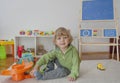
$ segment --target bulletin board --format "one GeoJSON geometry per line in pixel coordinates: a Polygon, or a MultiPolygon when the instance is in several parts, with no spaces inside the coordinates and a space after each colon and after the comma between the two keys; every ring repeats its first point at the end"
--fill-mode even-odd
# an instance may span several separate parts
{"type": "Polygon", "coordinates": [[[113,4],[113,0],[82,0],[82,20],[109,20],[114,19],[114,11],[113,4]]]}
{"type": "MultiPolygon", "coordinates": [[[[82,13],[80,26],[79,29],[80,29],[79,32],[79,47],[80,45],[79,50],[80,56],[82,56],[82,47],[86,45],[92,45],[103,46],[101,45],[106,46],[116,46],[117,48],[117,59],[119,62],[119,58],[118,43],[118,39],[119,41],[118,34],[118,23],[116,17],[117,17],[116,10],[114,10],[115,6],[115,0],[81,0],[82,2],[82,9],[81,13],[82,13]],[[111,43],[107,42],[95,41],[84,41],[85,38],[88,39],[86,38],[91,39],[89,38],[94,39],[101,39],[102,41],[103,37],[105,39],[112,38],[115,40],[111,43]],[[108,24],[114,24],[113,26],[109,26],[110,25],[108,24]],[[108,25],[108,26],[104,26],[105,24],[108,25]],[[86,25],[87,24],[89,25],[86,25]]],[[[115,56],[114,52],[114,48],[113,47],[112,58],[115,56]]]]}

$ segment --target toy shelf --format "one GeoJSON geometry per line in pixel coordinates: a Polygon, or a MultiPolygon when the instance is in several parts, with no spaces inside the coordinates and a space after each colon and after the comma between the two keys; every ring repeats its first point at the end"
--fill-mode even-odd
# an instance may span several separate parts
{"type": "Polygon", "coordinates": [[[7,46],[7,45],[11,46],[12,54],[14,57],[14,41],[0,41],[0,46],[7,46]]]}
{"type": "Polygon", "coordinates": [[[54,46],[52,42],[52,40],[53,36],[49,35],[51,36],[29,36],[23,35],[21,36],[15,36],[15,52],[14,50],[15,54],[15,58],[19,57],[18,56],[17,52],[18,48],[18,46],[22,46],[23,44],[25,50],[26,49],[33,49],[33,53],[34,57],[41,57],[41,55],[37,55],[37,50],[39,45],[43,45],[46,50],[49,51],[54,48],[52,46],[54,46]],[[50,46],[51,45],[51,48],[50,46]]]}

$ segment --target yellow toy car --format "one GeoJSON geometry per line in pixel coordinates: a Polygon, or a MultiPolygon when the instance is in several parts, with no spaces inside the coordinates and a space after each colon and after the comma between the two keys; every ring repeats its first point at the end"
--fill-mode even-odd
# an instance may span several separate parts
{"type": "Polygon", "coordinates": [[[105,66],[104,68],[103,64],[99,63],[97,65],[97,69],[101,70],[105,70],[105,66]]]}

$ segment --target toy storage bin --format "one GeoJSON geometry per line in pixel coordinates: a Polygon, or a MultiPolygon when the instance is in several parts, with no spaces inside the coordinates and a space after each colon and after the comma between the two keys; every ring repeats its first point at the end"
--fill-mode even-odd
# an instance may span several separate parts
{"type": "Polygon", "coordinates": [[[6,53],[5,46],[0,45],[0,59],[6,59],[6,53]]]}

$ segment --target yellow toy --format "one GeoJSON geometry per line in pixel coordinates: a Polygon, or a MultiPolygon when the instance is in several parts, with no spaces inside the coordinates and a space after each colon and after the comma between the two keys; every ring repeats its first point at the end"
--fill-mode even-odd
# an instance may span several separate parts
{"type": "Polygon", "coordinates": [[[101,70],[105,70],[105,66],[104,68],[103,64],[99,63],[97,65],[97,69],[101,70]]]}
{"type": "Polygon", "coordinates": [[[43,36],[44,34],[43,30],[42,32],[41,30],[39,34],[43,36]]]}

